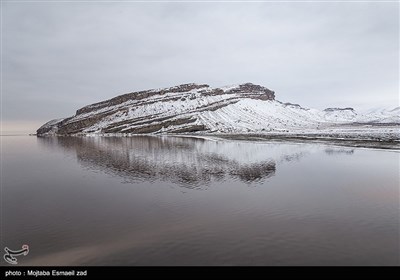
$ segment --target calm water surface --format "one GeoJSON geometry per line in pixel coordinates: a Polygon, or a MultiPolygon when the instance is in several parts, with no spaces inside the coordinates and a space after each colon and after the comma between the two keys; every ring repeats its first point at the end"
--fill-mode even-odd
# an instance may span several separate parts
{"type": "Polygon", "coordinates": [[[272,143],[168,137],[78,137],[40,138],[24,136],[2,136],[2,149],[1,247],[21,248],[22,244],[29,244],[30,252],[27,256],[17,258],[21,265],[399,265],[399,153],[394,151],[340,147],[318,144],[272,143]]]}

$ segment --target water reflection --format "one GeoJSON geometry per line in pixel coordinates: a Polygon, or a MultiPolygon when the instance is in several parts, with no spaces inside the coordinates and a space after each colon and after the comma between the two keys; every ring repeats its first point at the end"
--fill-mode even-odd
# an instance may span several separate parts
{"type": "Polygon", "coordinates": [[[247,183],[261,183],[275,175],[277,162],[298,160],[306,154],[296,148],[286,151],[278,150],[272,145],[267,146],[262,144],[254,145],[249,145],[245,142],[235,141],[211,141],[199,138],[138,136],[138,137],[51,137],[38,138],[39,143],[46,147],[62,148],[70,153],[71,150],[75,151],[78,160],[83,167],[96,171],[100,171],[122,177],[127,182],[160,180],[173,182],[189,188],[197,188],[208,185],[210,181],[219,181],[228,179],[237,180],[247,183]]]}
{"type": "Polygon", "coordinates": [[[10,137],[2,140],[6,148],[2,150],[3,168],[2,178],[4,218],[2,228],[3,242],[10,248],[16,248],[27,243],[32,249],[28,256],[20,260],[22,265],[253,265],[399,265],[399,153],[379,150],[350,148],[322,144],[237,141],[219,141],[187,138],[142,136],[126,138],[108,137],[60,137],[56,138],[10,137]],[[133,181],[134,185],[120,184],[133,181]],[[181,187],[196,189],[192,191],[181,187]]]}

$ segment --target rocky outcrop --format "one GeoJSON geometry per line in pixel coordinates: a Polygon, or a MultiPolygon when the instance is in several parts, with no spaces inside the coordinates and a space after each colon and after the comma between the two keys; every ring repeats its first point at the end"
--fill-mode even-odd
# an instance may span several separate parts
{"type": "Polygon", "coordinates": [[[285,102],[287,103],[282,103],[284,106],[289,107],[301,109],[306,110],[306,109],[302,107],[298,104],[291,103],[289,102],[285,102]]]}
{"type": "Polygon", "coordinates": [[[354,111],[354,109],[350,107],[343,108],[339,108],[335,107],[337,108],[328,108],[324,109],[325,112],[329,112],[340,111],[354,111]]]}
{"type": "Polygon", "coordinates": [[[230,93],[244,94],[242,96],[247,97],[255,99],[266,100],[274,100],[275,98],[275,92],[270,90],[267,88],[259,85],[255,85],[251,83],[244,83],[246,84],[239,85],[239,86],[228,91],[230,93]]]}

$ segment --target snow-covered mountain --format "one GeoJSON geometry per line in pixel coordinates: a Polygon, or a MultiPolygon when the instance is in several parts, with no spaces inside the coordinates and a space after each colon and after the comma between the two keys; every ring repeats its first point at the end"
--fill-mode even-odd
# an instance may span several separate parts
{"type": "Polygon", "coordinates": [[[129,93],[101,102],[89,105],[77,110],[74,116],[63,119],[53,120],[45,124],[36,131],[38,135],[102,134],[119,133],[133,134],[156,133],[192,133],[196,132],[209,133],[244,133],[297,132],[307,130],[316,130],[343,125],[368,124],[400,124],[400,107],[392,109],[376,110],[365,113],[359,113],[351,108],[329,108],[322,110],[304,108],[297,104],[285,103],[275,100],[275,92],[263,86],[248,83],[220,88],[212,88],[208,85],[186,84],[168,88],[129,93]]]}
{"type": "Polygon", "coordinates": [[[397,108],[377,108],[368,110],[364,112],[363,113],[363,117],[365,121],[377,122],[382,123],[400,123],[400,107],[395,107],[397,108]]]}

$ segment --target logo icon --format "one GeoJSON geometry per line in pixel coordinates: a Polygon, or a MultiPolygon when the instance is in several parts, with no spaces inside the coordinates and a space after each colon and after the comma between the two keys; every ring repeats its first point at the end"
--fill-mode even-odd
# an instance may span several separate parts
{"type": "Polygon", "coordinates": [[[29,252],[29,246],[27,245],[23,245],[21,250],[14,251],[9,249],[10,248],[6,247],[4,249],[6,253],[3,258],[8,263],[14,265],[18,264],[16,256],[24,255],[25,257],[29,252]]]}

